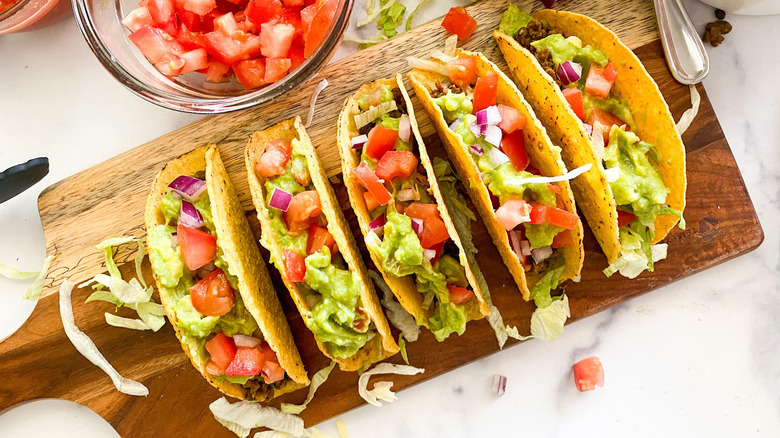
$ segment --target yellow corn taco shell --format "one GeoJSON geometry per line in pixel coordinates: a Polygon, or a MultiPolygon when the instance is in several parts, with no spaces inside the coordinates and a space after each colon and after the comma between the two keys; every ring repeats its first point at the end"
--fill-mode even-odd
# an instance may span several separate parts
{"type": "MultiPolygon", "coordinates": [[[[561,146],[563,159],[570,168],[592,162],[593,168],[572,184],[586,218],[610,263],[614,262],[619,256],[620,247],[616,205],[600,159],[594,153],[592,141],[583,124],[570,108],[555,81],[542,68],[534,56],[511,37],[495,30],[494,35],[511,71],[517,85],[534,108],[555,143],[561,146]]],[[[635,124],[632,128],[641,139],[653,143],[663,158],[659,166],[659,171],[669,192],[666,201],[671,208],[682,211],[685,206],[686,175],[685,170],[685,150],[668,107],[659,89],[640,61],[629,48],[622,44],[616,35],[592,19],[578,14],[546,9],[533,14],[534,18],[547,21],[551,27],[558,29],[566,36],[575,36],[581,39],[583,46],[590,45],[604,53],[618,72],[611,92],[625,101],[634,116],[635,124]]],[[[679,219],[676,215],[660,215],[656,218],[654,243],[662,240],[679,219]]]]}
{"type": "Polygon", "coordinates": [[[360,300],[364,310],[373,324],[377,334],[352,356],[345,358],[337,357],[330,353],[325,344],[317,340],[318,347],[326,356],[338,363],[340,368],[345,371],[359,370],[398,352],[399,348],[394,339],[360,255],[355,242],[337,199],[317,155],[316,151],[298,116],[261,131],[253,133],[245,152],[245,159],[253,201],[263,230],[263,239],[270,246],[273,259],[298,309],[307,325],[311,322],[311,309],[303,292],[287,277],[283,261],[283,249],[274,234],[266,201],[265,178],[255,173],[255,167],[268,142],[279,139],[290,141],[297,139],[304,144],[307,164],[312,183],[319,195],[323,214],[326,218],[328,231],[332,234],[347,265],[360,284],[360,300]]]}
{"type": "MultiPolygon", "coordinates": [[[[243,385],[219,380],[205,370],[209,359],[203,345],[197,345],[197,340],[189,339],[179,331],[173,291],[162,286],[156,274],[155,279],[163,307],[185,351],[198,371],[215,387],[227,395],[246,400],[265,401],[306,386],[310,383],[281,306],[276,295],[243,211],[233,189],[216,145],[199,148],[171,162],[163,168],[157,176],[146,204],[145,221],[147,232],[157,226],[165,223],[160,207],[169,185],[178,175],[193,175],[204,171],[218,247],[222,250],[230,273],[238,278],[238,292],[246,307],[257,323],[263,338],[276,353],[281,367],[286,371],[285,379],[270,385],[252,380],[243,385]]],[[[150,260],[154,263],[156,256],[155,251],[150,251],[150,260]]]]}
{"type": "MultiPolygon", "coordinates": [[[[479,170],[470,156],[469,148],[456,133],[450,130],[441,110],[434,102],[430,92],[441,82],[449,78],[441,74],[426,70],[414,69],[407,75],[415,91],[423,104],[446,147],[463,181],[469,181],[465,185],[468,192],[525,300],[530,300],[530,291],[539,278],[527,274],[511,247],[506,229],[496,220],[488,188],[482,181],[479,170]]],[[[532,166],[536,167],[544,176],[559,176],[567,172],[561,159],[559,148],[553,147],[545,130],[513,83],[494,65],[481,54],[458,50],[458,57],[475,57],[478,75],[483,76],[488,71],[492,71],[498,75],[497,103],[513,107],[526,117],[527,125],[523,130],[527,152],[532,166]]],[[[560,281],[575,278],[579,273],[583,264],[584,251],[582,245],[582,222],[571,233],[576,246],[561,248],[565,262],[565,266],[560,281]]],[[[568,182],[553,183],[562,188],[560,198],[566,211],[576,214],[574,200],[568,182]]]]}
{"type": "MultiPolygon", "coordinates": [[[[378,80],[364,85],[345,101],[345,105],[339,116],[338,127],[338,147],[342,162],[342,172],[352,208],[356,215],[364,238],[368,232],[371,219],[363,197],[364,190],[351,171],[360,164],[360,152],[352,148],[351,139],[359,134],[353,117],[361,112],[357,102],[358,97],[379,85],[387,85],[393,90],[398,89],[403,95],[413,134],[418,148],[420,161],[425,169],[430,187],[429,191],[437,203],[437,208],[450,236],[458,248],[459,262],[464,268],[469,285],[473,288],[477,299],[466,302],[466,313],[468,321],[480,319],[490,314],[487,293],[479,285],[472,266],[465,253],[460,236],[452,220],[443,197],[415,117],[413,105],[399,73],[395,78],[378,80]]],[[[404,309],[416,318],[417,323],[429,328],[429,318],[433,312],[433,308],[427,309],[423,307],[423,296],[417,289],[413,276],[397,277],[386,272],[382,267],[381,261],[376,254],[369,250],[373,262],[404,309]]]]}

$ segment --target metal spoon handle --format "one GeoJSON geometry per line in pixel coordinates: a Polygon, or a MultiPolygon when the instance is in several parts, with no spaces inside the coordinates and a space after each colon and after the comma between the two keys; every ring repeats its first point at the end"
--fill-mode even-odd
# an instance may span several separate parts
{"type": "Polygon", "coordinates": [[[702,42],[680,0],[654,0],[655,8],[666,59],[672,74],[678,82],[685,84],[694,84],[702,81],[709,71],[709,59],[702,42]]]}

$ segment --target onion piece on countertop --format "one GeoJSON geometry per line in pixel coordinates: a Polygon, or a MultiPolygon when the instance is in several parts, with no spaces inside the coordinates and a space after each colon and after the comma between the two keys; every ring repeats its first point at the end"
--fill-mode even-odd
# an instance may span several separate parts
{"type": "Polygon", "coordinates": [[[188,200],[193,201],[198,198],[202,192],[206,190],[206,185],[205,181],[199,179],[191,176],[184,175],[180,175],[169,184],[168,187],[188,200]]]}
{"type": "Polygon", "coordinates": [[[261,345],[262,341],[258,338],[246,335],[241,334],[237,334],[233,336],[233,340],[237,348],[238,347],[242,347],[255,348],[261,345]]]}
{"type": "Polygon", "coordinates": [[[422,235],[423,227],[423,221],[420,219],[415,218],[411,218],[411,225],[418,237],[422,235]]]}
{"type": "Polygon", "coordinates": [[[275,187],[268,205],[272,206],[271,207],[279,210],[285,212],[288,210],[293,195],[285,190],[275,187]]]}
{"type": "Polygon", "coordinates": [[[411,135],[411,125],[409,116],[407,114],[403,114],[400,119],[399,124],[399,129],[398,134],[400,139],[405,142],[409,142],[411,135]]]}
{"type": "Polygon", "coordinates": [[[363,134],[352,138],[351,141],[352,148],[355,149],[362,148],[365,143],[367,142],[368,138],[366,134],[363,134]]]}
{"type": "Polygon", "coordinates": [[[370,231],[384,226],[386,222],[386,218],[385,215],[380,215],[369,223],[369,229],[370,231]]]}
{"type": "Polygon", "coordinates": [[[531,251],[531,255],[537,265],[538,264],[550,257],[552,254],[553,250],[549,245],[544,247],[536,248],[531,251]]]}
{"type": "Polygon", "coordinates": [[[477,118],[476,120],[478,125],[497,125],[502,121],[502,117],[496,105],[491,106],[477,112],[476,116],[477,118]]]}
{"type": "Polygon", "coordinates": [[[180,213],[178,219],[179,223],[191,228],[197,229],[203,227],[205,224],[204,218],[194,205],[186,201],[182,201],[180,213]]]}
{"type": "Polygon", "coordinates": [[[494,393],[499,396],[504,395],[506,387],[507,377],[499,374],[495,374],[494,376],[492,388],[494,393]]]}
{"type": "Polygon", "coordinates": [[[494,125],[487,125],[485,131],[485,141],[491,144],[497,148],[500,144],[503,136],[502,131],[498,126],[494,125]]]}

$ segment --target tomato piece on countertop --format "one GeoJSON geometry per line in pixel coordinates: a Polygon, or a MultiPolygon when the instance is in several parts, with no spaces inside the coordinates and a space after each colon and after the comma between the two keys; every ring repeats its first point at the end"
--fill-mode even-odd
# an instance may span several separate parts
{"type": "Polygon", "coordinates": [[[212,261],[216,258],[217,248],[216,237],[203,231],[197,230],[180,223],[177,227],[177,240],[178,244],[181,248],[182,257],[186,266],[189,270],[194,271],[212,261]]]}
{"type": "Polygon", "coordinates": [[[291,156],[292,151],[290,142],[283,139],[277,139],[267,143],[264,151],[255,167],[256,172],[261,176],[265,178],[269,178],[280,175],[285,174],[285,168],[291,156]]]}
{"type": "Polygon", "coordinates": [[[576,228],[579,221],[578,215],[571,213],[559,208],[555,207],[549,207],[547,215],[547,221],[552,225],[560,227],[571,230],[576,228]]]}
{"type": "Polygon", "coordinates": [[[232,338],[227,336],[223,333],[219,333],[210,340],[206,342],[205,347],[210,356],[208,372],[214,375],[222,375],[233,359],[236,353],[237,349],[232,338]]]}
{"type": "Polygon", "coordinates": [[[308,230],[311,223],[315,222],[321,213],[321,204],[319,194],[313,190],[309,190],[297,194],[292,197],[287,210],[284,215],[284,219],[288,228],[289,235],[298,236],[303,232],[308,230]]]}
{"type": "Polygon", "coordinates": [[[318,251],[322,248],[326,246],[328,247],[332,256],[338,252],[338,248],[335,239],[325,226],[323,227],[316,224],[313,224],[309,226],[307,241],[307,255],[310,255],[318,251]]]}
{"type": "Polygon", "coordinates": [[[574,378],[578,391],[583,392],[593,390],[596,386],[603,387],[604,385],[604,373],[603,366],[598,357],[593,356],[582,360],[573,366],[573,370],[574,378]]]}
{"type": "Polygon", "coordinates": [[[474,89],[473,108],[472,114],[476,114],[480,111],[496,104],[498,80],[498,75],[492,71],[488,71],[485,76],[478,78],[474,89]]]}
{"type": "Polygon", "coordinates": [[[263,353],[258,348],[244,347],[238,347],[235,355],[225,371],[225,375],[231,377],[252,377],[261,373],[264,362],[265,361],[263,353]]]}
{"type": "Polygon", "coordinates": [[[571,108],[580,120],[584,121],[585,119],[584,106],[582,96],[582,91],[575,87],[570,88],[563,88],[562,93],[571,108]]]}
{"type": "Polygon", "coordinates": [[[288,281],[295,282],[300,282],[304,281],[306,270],[304,257],[292,250],[288,249],[283,249],[285,265],[285,271],[288,281]]]}
{"type": "Polygon", "coordinates": [[[477,79],[476,58],[469,56],[466,57],[456,58],[447,63],[447,68],[450,80],[455,84],[461,87],[465,87],[474,84],[477,79]]]}
{"type": "Polygon", "coordinates": [[[377,177],[386,181],[391,181],[397,178],[408,179],[415,171],[419,161],[412,151],[396,151],[392,150],[384,153],[376,166],[375,173],[377,177]]]}
{"type": "Polygon", "coordinates": [[[592,62],[586,79],[585,92],[599,98],[605,99],[609,97],[609,93],[617,75],[613,66],[610,62],[604,69],[592,62]]]}
{"type": "Polygon", "coordinates": [[[463,41],[468,39],[475,31],[478,23],[470,16],[464,7],[452,7],[448,12],[444,18],[441,25],[449,32],[457,35],[459,40],[463,41]]]}
{"type": "Polygon", "coordinates": [[[500,143],[500,148],[507,156],[517,171],[522,171],[527,169],[530,160],[526,150],[524,135],[522,130],[516,130],[503,136],[500,143]]]}
{"type": "Polygon", "coordinates": [[[527,123],[526,117],[520,113],[517,109],[500,104],[497,105],[502,121],[497,126],[502,129],[503,132],[507,134],[524,129],[527,123]]]}
{"type": "Polygon", "coordinates": [[[622,210],[618,210],[618,226],[621,227],[625,226],[633,222],[637,217],[633,214],[622,210]]]}
{"type": "Polygon", "coordinates": [[[393,150],[398,139],[399,134],[397,130],[386,128],[380,125],[376,125],[368,132],[367,139],[365,146],[365,154],[376,162],[382,158],[386,152],[393,150]]]}
{"type": "Polygon", "coordinates": [[[219,267],[190,288],[190,293],[193,307],[200,313],[206,316],[221,316],[227,314],[233,307],[235,300],[235,292],[230,284],[226,275],[219,267]]]}
{"type": "Polygon", "coordinates": [[[449,292],[450,299],[453,303],[457,305],[461,305],[467,302],[472,299],[475,295],[473,291],[467,289],[452,285],[446,285],[449,292]]]}
{"type": "Polygon", "coordinates": [[[381,183],[373,170],[368,165],[365,161],[362,161],[358,167],[351,169],[354,176],[363,187],[371,193],[379,204],[380,205],[386,205],[392,201],[392,196],[385,186],[381,183]]]}
{"type": "Polygon", "coordinates": [[[530,222],[530,214],[533,206],[524,200],[512,198],[508,200],[496,210],[495,215],[498,222],[508,231],[510,231],[517,227],[520,223],[530,222]]]}

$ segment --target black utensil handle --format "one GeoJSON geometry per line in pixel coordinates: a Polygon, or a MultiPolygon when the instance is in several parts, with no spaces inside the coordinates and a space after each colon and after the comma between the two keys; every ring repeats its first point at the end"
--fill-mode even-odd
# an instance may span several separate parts
{"type": "Polygon", "coordinates": [[[13,166],[0,173],[0,204],[12,198],[26,190],[46,176],[49,171],[49,160],[45,157],[41,157],[32,159],[25,163],[13,166]]]}

